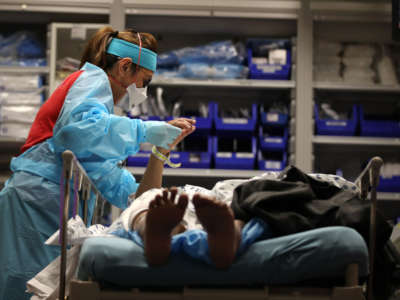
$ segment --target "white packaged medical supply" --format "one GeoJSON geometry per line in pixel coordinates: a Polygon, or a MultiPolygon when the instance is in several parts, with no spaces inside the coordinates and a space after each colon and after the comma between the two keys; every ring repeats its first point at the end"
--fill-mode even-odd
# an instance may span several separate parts
{"type": "Polygon", "coordinates": [[[343,80],[339,73],[335,72],[327,71],[329,72],[320,71],[316,71],[315,73],[314,71],[314,76],[313,76],[315,81],[328,82],[342,82],[343,80]]]}
{"type": "Polygon", "coordinates": [[[15,138],[26,139],[29,133],[31,126],[32,125],[28,123],[8,122],[0,122],[0,135],[3,136],[11,137],[15,138]]]}
{"type": "Polygon", "coordinates": [[[390,56],[386,54],[384,54],[377,64],[377,69],[380,81],[381,84],[388,85],[393,85],[397,84],[397,80],[396,73],[394,67],[393,62],[390,56]]]}
{"type": "Polygon", "coordinates": [[[40,106],[20,105],[1,105],[0,108],[0,122],[16,122],[33,123],[34,119],[35,119],[36,115],[40,108],[40,106]]]}
{"type": "Polygon", "coordinates": [[[287,59],[287,51],[284,49],[275,49],[269,51],[269,63],[272,64],[286,65],[287,59]]]}
{"type": "Polygon", "coordinates": [[[342,51],[343,47],[341,43],[339,42],[326,41],[324,40],[320,40],[316,42],[315,47],[315,51],[317,55],[326,56],[335,56],[339,54],[342,51]]]}
{"type": "Polygon", "coordinates": [[[342,61],[345,66],[350,67],[364,68],[368,68],[372,65],[373,61],[373,57],[369,57],[367,56],[365,57],[343,57],[342,61]]]}
{"type": "Polygon", "coordinates": [[[375,82],[376,75],[375,71],[370,68],[362,68],[350,67],[346,67],[344,70],[343,74],[343,78],[345,82],[353,83],[368,84],[374,84],[375,82]]]}
{"type": "Polygon", "coordinates": [[[338,64],[328,64],[324,65],[316,65],[314,66],[314,70],[320,72],[330,72],[339,74],[340,72],[341,66],[338,64]]]}
{"type": "Polygon", "coordinates": [[[43,100],[43,89],[38,89],[35,91],[18,92],[14,91],[2,92],[0,94],[0,105],[34,105],[38,106],[42,104],[43,100]]]}
{"type": "Polygon", "coordinates": [[[376,48],[371,44],[348,44],[344,49],[343,57],[372,57],[374,56],[376,52],[376,48]]]}
{"type": "Polygon", "coordinates": [[[314,63],[317,65],[335,65],[340,66],[342,59],[340,56],[330,56],[316,55],[314,58],[314,63]]]}
{"type": "Polygon", "coordinates": [[[0,89],[8,91],[20,91],[33,90],[42,87],[42,80],[41,76],[37,75],[4,75],[0,76],[0,89]]]}

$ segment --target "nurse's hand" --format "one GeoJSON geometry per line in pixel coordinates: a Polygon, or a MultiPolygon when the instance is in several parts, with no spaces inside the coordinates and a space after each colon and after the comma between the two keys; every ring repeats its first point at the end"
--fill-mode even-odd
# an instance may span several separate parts
{"type": "Polygon", "coordinates": [[[177,127],[182,129],[181,133],[170,146],[170,149],[172,149],[178,144],[187,136],[193,132],[194,132],[196,128],[195,125],[196,121],[192,119],[186,118],[178,118],[167,122],[169,123],[169,124],[177,127]]]}

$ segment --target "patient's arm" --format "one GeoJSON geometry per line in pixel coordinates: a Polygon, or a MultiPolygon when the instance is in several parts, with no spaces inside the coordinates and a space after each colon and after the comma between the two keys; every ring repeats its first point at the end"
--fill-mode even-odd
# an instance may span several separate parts
{"type": "MultiPolygon", "coordinates": [[[[147,191],[153,188],[161,188],[162,180],[162,176],[164,168],[164,163],[152,155],[150,155],[149,161],[139,186],[136,192],[135,198],[138,198],[142,194],[147,191]]],[[[170,151],[158,147],[158,151],[166,156],[170,151]]]]}

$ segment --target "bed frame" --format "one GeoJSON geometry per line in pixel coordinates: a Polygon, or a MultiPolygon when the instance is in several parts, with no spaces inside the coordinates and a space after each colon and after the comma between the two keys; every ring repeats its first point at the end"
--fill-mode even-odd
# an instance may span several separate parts
{"type": "MultiPolygon", "coordinates": [[[[82,300],[134,299],[147,300],[153,299],[174,300],[199,300],[203,299],[212,300],[236,299],[255,300],[287,300],[291,299],[302,300],[309,299],[320,300],[324,299],[337,300],[365,300],[363,287],[359,283],[358,264],[349,264],[344,275],[345,285],[329,288],[297,287],[270,287],[266,286],[262,288],[201,288],[183,287],[178,291],[151,291],[134,288],[129,291],[102,290],[97,282],[89,281],[71,280],[68,298],[66,294],[66,264],[67,254],[66,232],[64,229],[67,225],[70,199],[71,195],[71,183],[74,184],[74,195],[75,206],[79,201],[79,195],[82,199],[85,225],[87,222],[87,201],[93,191],[96,198],[96,206],[92,221],[96,224],[102,215],[105,201],[101,194],[90,180],[85,171],[71,151],[67,150],[62,154],[63,164],[64,194],[62,223],[60,227],[61,237],[61,253],[59,299],[82,300]]],[[[371,215],[369,259],[370,273],[367,284],[367,299],[372,300],[372,285],[374,270],[374,266],[376,227],[377,188],[379,181],[380,169],[384,161],[379,157],[373,157],[356,180],[355,183],[361,191],[361,198],[366,201],[370,193],[371,209],[371,215]]]]}

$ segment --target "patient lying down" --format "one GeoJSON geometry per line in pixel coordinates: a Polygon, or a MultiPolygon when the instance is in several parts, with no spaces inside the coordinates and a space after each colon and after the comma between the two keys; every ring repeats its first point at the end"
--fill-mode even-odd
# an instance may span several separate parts
{"type": "MultiPolygon", "coordinates": [[[[158,265],[166,263],[171,251],[171,236],[184,232],[187,228],[181,222],[188,204],[188,195],[184,194],[177,196],[178,192],[177,188],[172,188],[169,190],[166,189],[162,191],[162,195],[158,194],[154,198],[149,204],[148,210],[140,212],[133,221],[131,228],[137,231],[144,241],[144,248],[147,261],[151,265],[158,265]]],[[[234,220],[234,215],[232,210],[226,203],[216,200],[215,197],[207,196],[196,193],[192,199],[196,216],[208,235],[208,239],[209,255],[216,268],[227,268],[232,264],[239,246],[241,237],[241,230],[243,226],[243,222],[239,220],[234,220]]]]}

